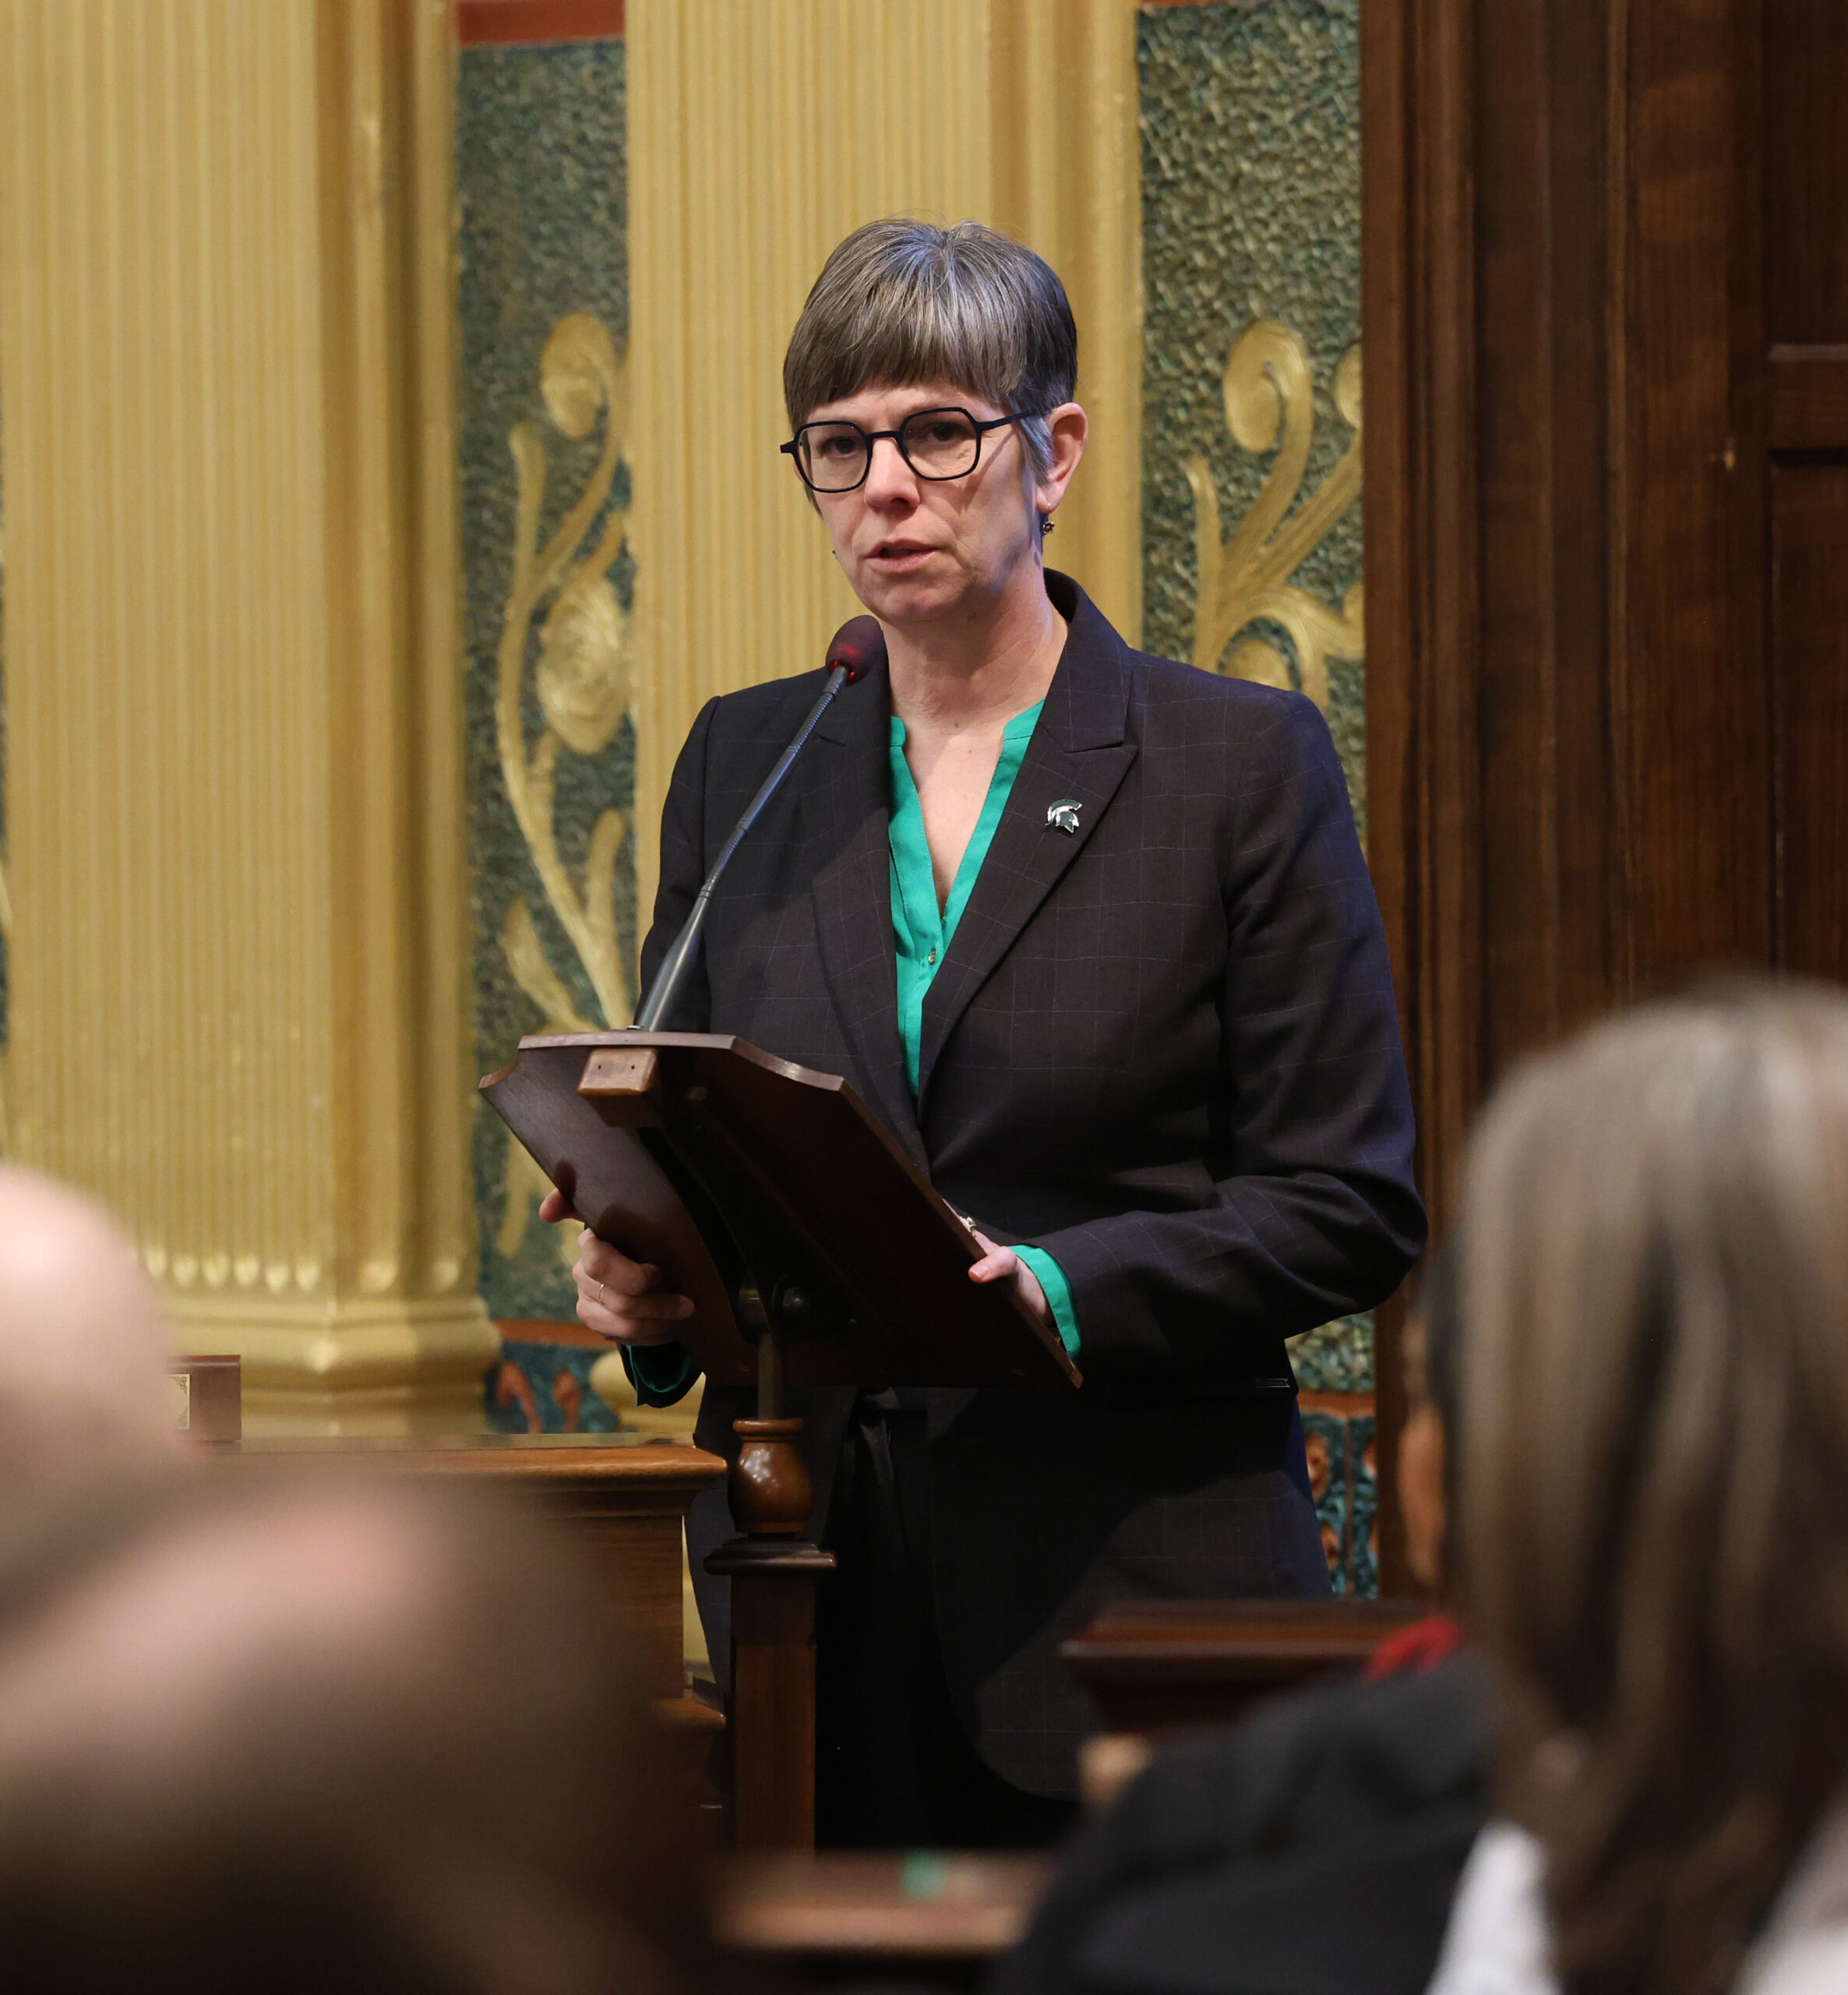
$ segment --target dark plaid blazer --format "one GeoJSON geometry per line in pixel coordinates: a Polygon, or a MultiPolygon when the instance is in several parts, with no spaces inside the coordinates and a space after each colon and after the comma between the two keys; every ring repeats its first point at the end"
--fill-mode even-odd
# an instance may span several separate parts
{"type": "MultiPolygon", "coordinates": [[[[714,897],[702,962],[671,1023],[736,1034],[775,1054],[847,1078],[958,1208],[995,1238],[1043,1245],[1067,1273],[1081,1329],[1084,1391],[1067,1400],[987,1392],[929,1395],[934,1592],[946,1672],[969,1733],[998,1772],[1034,1792],[1070,1792],[1074,1745],[1095,1718],[1056,1661],[1056,1644],[1112,1597],[1281,1593],[1327,1588],[1314,1513],[1282,1470],[1293,1386],[1285,1339],[1388,1296],[1422,1248],[1426,1223],[1412,1176],[1412,1125],[1384,939],[1328,729],[1306,698],[1134,652],[1069,579],[1049,573],[1047,591],[1070,627],[1064,652],[975,890],[926,1001],[915,1103],[898,1033],[888,843],[889,686],[883,669],[842,692],[714,897]],[[1075,835],[1048,823],[1050,804],[1077,801],[1075,835]]],[[[717,850],[820,688],[818,672],[724,696],[702,711],[678,761],[664,813],[661,884],[643,966],[651,979],[717,850]]],[[[820,1530],[852,1394],[806,1396],[820,1530]]],[[[721,1668],[728,1621],[702,1555],[729,1533],[717,1497],[695,1513],[691,1549],[721,1668]]],[[[728,1453],[742,1395],[713,1391],[702,1411],[701,1444],[728,1453]]]]}

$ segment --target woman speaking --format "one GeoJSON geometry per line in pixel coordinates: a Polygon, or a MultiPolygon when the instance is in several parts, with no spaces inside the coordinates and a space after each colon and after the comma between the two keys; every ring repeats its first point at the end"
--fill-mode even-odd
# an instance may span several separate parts
{"type": "MultiPolygon", "coordinates": [[[[930,1389],[792,1393],[816,1485],[816,1531],[840,1560],[820,1594],[817,1832],[832,1843],[961,1845],[1043,1841],[1059,1830],[1074,1790],[1074,1747],[1095,1718],[1056,1658],[1059,1643],[1114,1598],[1325,1593],[1285,1339],[1389,1294],[1423,1243],[1409,1107],[1385,949],[1332,742],[1307,699],[1133,651],[1070,579],[1044,568],[1042,542],[1086,447],[1073,318],[1058,277],[1037,255],[979,225],[886,220],[856,231],[827,260],[784,362],[792,461],[854,591],[883,629],[888,660],[841,694],[712,903],[703,959],[668,1026],[737,1035],[781,1057],[845,1077],[979,1233],[973,1280],[1010,1282],[1077,1355],[1086,1384],[1070,1396],[930,1389]]],[[[712,700],[680,754],[663,814],[661,885],[642,966],[651,981],[714,854],[820,689],[815,673],[712,700]]],[[[668,1404],[693,1382],[675,1328],[692,1305],[587,1231],[575,1271],[583,1322],[622,1344],[644,1403],[668,1404]]],[[[704,1555],[730,1533],[721,1500],[695,1512],[689,1541],[714,1659],[728,1650],[723,1585],[704,1574],[704,1555]]],[[[744,1395],[711,1391],[701,1411],[700,1444],[728,1453],[744,1395]]]]}

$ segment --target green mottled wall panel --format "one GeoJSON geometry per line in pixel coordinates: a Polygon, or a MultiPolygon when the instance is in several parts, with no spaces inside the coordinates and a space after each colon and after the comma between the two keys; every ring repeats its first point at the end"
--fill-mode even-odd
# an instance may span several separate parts
{"type": "MultiPolygon", "coordinates": [[[[1216,487],[1225,537],[1258,500],[1273,457],[1241,449],[1229,433],[1221,388],[1229,351],[1254,320],[1277,320],[1300,336],[1314,382],[1314,436],[1293,514],[1326,482],[1352,437],[1333,397],[1337,364],[1360,338],[1359,0],[1243,0],[1243,3],[1142,8],[1137,17],[1144,293],[1143,498],[1144,646],[1184,659],[1194,651],[1197,588],[1194,500],[1185,469],[1190,454],[1204,458],[1216,487]]],[[[1363,1316],[1335,1324],[1292,1347],[1299,1379],[1307,1389],[1370,1392],[1373,1383],[1371,1320],[1363,1316]]],[[[1333,608],[1361,577],[1361,519],[1357,503],[1340,516],[1293,574],[1295,586],[1333,608]]],[[[1331,660],[1326,711],[1363,830],[1365,807],[1363,673],[1359,660],[1331,660]]],[[[1293,684],[1302,681],[1287,632],[1267,622],[1254,628],[1285,656],[1293,684]]]]}
{"type": "MultiPolygon", "coordinates": [[[[558,426],[559,413],[577,428],[569,401],[541,393],[541,360],[555,326],[569,313],[589,313],[622,351],[628,334],[624,44],[611,40],[549,47],[467,48],[460,55],[457,123],[460,242],[461,477],[467,687],[467,777],[477,1052],[482,1072],[504,1063],[521,1033],[556,1026],[566,1007],[587,1023],[608,1022],[581,953],[556,915],[511,803],[497,745],[495,711],[500,644],[514,573],[517,481],[509,435],[524,423],[542,448],[548,478],[537,533],[549,536],[594,475],[602,425],[573,440],[558,426]],[[503,946],[510,918],[524,903],[538,954],[503,946]]],[[[553,688],[561,670],[579,710],[559,747],[552,824],[565,872],[581,887],[594,829],[608,811],[630,812],[633,795],[633,738],[622,679],[633,578],[626,550],[607,569],[607,588],[581,593],[578,616],[557,620],[553,688]]],[[[533,1218],[539,1188],[492,1114],[477,1114],[474,1157],[481,1228],[482,1292],[491,1315],[566,1320],[574,1310],[563,1238],[533,1218]]],[[[529,754],[548,726],[537,692],[546,614],[556,594],[542,600],[521,641],[523,729],[529,754]]],[[[635,945],[633,839],[622,836],[608,892],[630,1001],[635,945]]],[[[626,467],[620,465],[584,545],[628,502],[626,467]]]]}

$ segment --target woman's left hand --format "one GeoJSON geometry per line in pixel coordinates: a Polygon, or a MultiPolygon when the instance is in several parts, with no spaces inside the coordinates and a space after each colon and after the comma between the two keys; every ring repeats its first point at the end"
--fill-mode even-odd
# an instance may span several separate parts
{"type": "Polygon", "coordinates": [[[1052,1328],[1053,1316],[1041,1284],[1031,1269],[1012,1249],[992,1241],[976,1229],[971,1228],[974,1238],[986,1251],[984,1258],[970,1266],[970,1280],[985,1284],[1008,1279],[1014,1283],[1024,1303],[1040,1322],[1052,1328]]]}

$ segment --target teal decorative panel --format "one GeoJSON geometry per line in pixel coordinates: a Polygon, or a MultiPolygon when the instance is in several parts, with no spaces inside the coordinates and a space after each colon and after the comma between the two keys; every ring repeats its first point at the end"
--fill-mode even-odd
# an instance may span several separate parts
{"type": "MultiPolygon", "coordinates": [[[[1144,293],[1143,492],[1144,644],[1151,651],[1293,686],[1316,697],[1328,718],[1364,836],[1366,784],[1358,460],[1360,303],[1359,0],[1240,0],[1240,3],[1144,7],[1137,19],[1144,293]],[[1202,577],[1195,548],[1204,518],[1211,546],[1226,548],[1217,572],[1202,577]],[[1265,572],[1266,553],[1293,556],[1281,573],[1265,572]]],[[[1306,1389],[1363,1394],[1374,1389],[1371,1319],[1347,1318],[1294,1342],[1292,1361],[1306,1389]]],[[[1343,1485],[1342,1531],[1350,1522],[1343,1485]]]]}
{"type": "Polygon", "coordinates": [[[1377,1594],[1376,1527],[1377,1488],[1374,1447],[1376,1419],[1369,1413],[1341,1413],[1311,1407],[1302,1413],[1310,1486],[1334,1594],[1369,1596],[1377,1594]]]}
{"type": "MultiPolygon", "coordinates": [[[[624,44],[614,39],[552,46],[468,48],[460,57],[457,129],[460,240],[460,446],[467,687],[467,773],[476,1041],[481,1071],[503,1065],[524,1032],[628,1021],[636,946],[633,853],[633,734],[627,710],[627,638],[634,574],[621,531],[630,497],[627,468],[616,453],[628,321],[624,44]],[[588,509],[549,584],[527,586],[533,559],[587,497],[588,509]],[[517,686],[519,743],[510,758],[497,726],[497,701],[510,669],[517,686]],[[523,513],[513,441],[518,432],[529,496],[523,513]]],[[[545,1229],[532,1217],[542,1185],[495,1117],[477,1118],[474,1148],[484,1299],[494,1317],[568,1320],[575,1300],[566,1271],[573,1229],[545,1229]]]]}
{"type": "Polygon", "coordinates": [[[1352,1493],[1348,1472],[1347,1421],[1336,1415],[1310,1409],[1302,1414],[1311,1495],[1329,1569],[1331,1590],[1338,1594],[1346,1592],[1346,1550],[1352,1493]]]}
{"type": "Polygon", "coordinates": [[[1378,1488],[1376,1449],[1377,1418],[1372,1415],[1357,1415],[1349,1421],[1349,1478],[1352,1496],[1349,1524],[1348,1561],[1349,1591],[1360,1595],[1376,1596],[1378,1591],[1377,1524],[1378,1488]]]}
{"type": "Polygon", "coordinates": [[[619,1431],[621,1425],[612,1410],[592,1390],[588,1375],[604,1353],[592,1348],[532,1341],[509,1336],[503,1344],[502,1362],[488,1374],[487,1398],[488,1424],[490,1432],[603,1433],[619,1431]]]}

